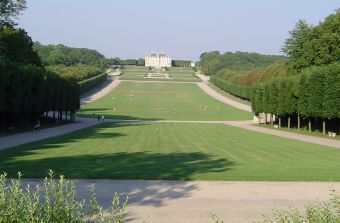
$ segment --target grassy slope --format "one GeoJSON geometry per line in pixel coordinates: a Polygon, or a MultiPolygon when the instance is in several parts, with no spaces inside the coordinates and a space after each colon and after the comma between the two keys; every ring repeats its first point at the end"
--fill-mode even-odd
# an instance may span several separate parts
{"type": "Polygon", "coordinates": [[[268,180],[327,181],[331,180],[340,181],[340,150],[325,147],[321,146],[262,134],[224,125],[204,124],[180,124],[158,123],[121,124],[105,123],[97,126],[81,130],[64,136],[33,143],[0,152],[0,171],[7,171],[12,178],[17,171],[23,171],[25,177],[42,177],[46,175],[48,169],[54,169],[58,174],[63,173],[68,177],[77,178],[143,179],[178,179],[211,180],[268,180]]]}
{"type": "Polygon", "coordinates": [[[115,90],[104,97],[98,100],[83,106],[78,114],[80,115],[103,114],[108,118],[125,119],[156,119],[179,120],[244,120],[252,118],[250,113],[236,109],[213,99],[202,91],[196,84],[188,83],[182,84],[131,82],[122,82],[115,90]],[[199,107],[208,105],[208,111],[199,107]],[[113,113],[113,107],[116,107],[116,111],[113,113]],[[129,95],[134,95],[133,98],[129,95]]]}

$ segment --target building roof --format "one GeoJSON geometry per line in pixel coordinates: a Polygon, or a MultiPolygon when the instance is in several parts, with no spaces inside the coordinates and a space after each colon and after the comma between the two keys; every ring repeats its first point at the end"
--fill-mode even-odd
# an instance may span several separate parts
{"type": "Polygon", "coordinates": [[[146,57],[158,57],[156,58],[161,57],[171,57],[167,54],[165,53],[161,53],[153,52],[151,53],[146,55],[146,57]]]}

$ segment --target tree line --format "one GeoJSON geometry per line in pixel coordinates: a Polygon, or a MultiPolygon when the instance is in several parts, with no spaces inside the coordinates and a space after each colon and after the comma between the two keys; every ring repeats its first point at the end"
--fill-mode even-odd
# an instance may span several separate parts
{"type": "Polygon", "coordinates": [[[288,65],[288,76],[259,83],[254,86],[252,93],[252,107],[254,112],[270,113],[279,117],[279,126],[281,126],[281,118],[285,119],[287,123],[287,127],[291,128],[291,118],[298,129],[300,129],[302,123],[307,122],[309,131],[312,131],[312,123],[315,129],[321,122],[323,135],[326,131],[328,122],[328,129],[339,133],[340,119],[340,47],[340,12],[338,9],[335,13],[328,16],[325,21],[316,26],[307,25],[303,20],[299,21],[294,29],[290,32],[290,36],[286,41],[283,50],[290,58],[288,65]]]}
{"type": "Polygon", "coordinates": [[[25,30],[16,27],[16,25],[13,21],[13,17],[19,14],[25,7],[25,1],[11,1],[9,0],[0,5],[0,101],[0,111],[1,131],[5,131],[21,125],[25,122],[29,126],[41,119],[46,112],[53,111],[54,118],[63,119],[63,114],[73,114],[79,107],[79,85],[73,80],[65,79],[54,73],[45,69],[38,54],[33,49],[33,44],[32,40],[25,30]],[[14,7],[17,3],[19,7],[14,7]]]}
{"type": "Polygon", "coordinates": [[[258,53],[238,52],[232,53],[234,52],[226,52],[222,54],[218,51],[214,51],[210,52],[205,52],[201,54],[200,59],[200,64],[202,72],[210,76],[212,75],[216,75],[219,70],[223,69],[243,71],[249,70],[260,67],[266,67],[272,64],[278,60],[285,60],[286,58],[282,56],[268,55],[263,55],[258,53]]]}

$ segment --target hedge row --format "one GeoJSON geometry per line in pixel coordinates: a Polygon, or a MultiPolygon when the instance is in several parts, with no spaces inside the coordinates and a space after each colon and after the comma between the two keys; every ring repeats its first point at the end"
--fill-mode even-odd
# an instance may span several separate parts
{"type": "Polygon", "coordinates": [[[101,74],[91,78],[78,82],[80,87],[80,93],[83,93],[87,91],[104,82],[107,78],[107,73],[102,73],[104,74],[101,74]]]}
{"type": "Polygon", "coordinates": [[[262,82],[254,86],[251,102],[253,111],[257,113],[269,113],[281,116],[295,116],[307,118],[310,120],[321,118],[323,121],[323,131],[325,134],[325,120],[334,120],[340,118],[340,105],[339,101],[340,95],[340,63],[335,63],[333,64],[310,68],[303,71],[298,75],[279,79],[273,79],[269,81],[262,82]]]}
{"type": "Polygon", "coordinates": [[[218,87],[231,94],[241,98],[249,100],[251,99],[252,89],[251,87],[247,86],[243,86],[236,84],[230,82],[221,78],[215,77],[216,76],[211,76],[210,81],[218,87]]]}
{"type": "Polygon", "coordinates": [[[1,64],[0,67],[0,115],[3,120],[10,115],[36,115],[51,111],[69,111],[74,112],[79,109],[79,87],[76,82],[64,79],[53,73],[45,70],[46,69],[33,66],[25,66],[1,64]]]}

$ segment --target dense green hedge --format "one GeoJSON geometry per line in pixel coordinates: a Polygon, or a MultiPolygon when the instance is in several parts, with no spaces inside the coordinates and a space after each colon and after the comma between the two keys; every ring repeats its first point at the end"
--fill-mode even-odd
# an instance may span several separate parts
{"type": "Polygon", "coordinates": [[[80,87],[80,93],[83,93],[92,88],[98,85],[99,84],[104,82],[107,78],[107,73],[103,73],[103,74],[98,75],[94,77],[84,80],[85,81],[78,82],[80,87]]]}
{"type": "MultiPolygon", "coordinates": [[[[333,63],[333,64],[309,68],[302,71],[299,75],[262,82],[254,86],[252,96],[252,108],[254,112],[259,113],[261,112],[274,114],[280,116],[299,116],[311,120],[322,119],[323,121],[328,120],[335,120],[340,118],[340,105],[339,101],[340,95],[340,63],[333,63]]],[[[325,125],[322,130],[325,134],[325,125]]]]}
{"type": "Polygon", "coordinates": [[[0,116],[4,119],[11,115],[36,115],[51,111],[69,111],[73,112],[79,109],[79,85],[74,81],[66,80],[51,72],[47,71],[43,68],[32,66],[24,66],[5,64],[0,64],[0,95],[1,93],[0,102],[0,116]]]}
{"type": "Polygon", "coordinates": [[[248,86],[243,86],[235,84],[221,78],[215,77],[216,76],[211,76],[210,81],[218,87],[231,94],[244,99],[250,100],[252,92],[252,88],[248,86]]]}

